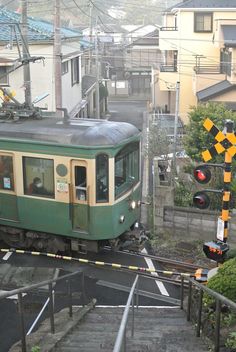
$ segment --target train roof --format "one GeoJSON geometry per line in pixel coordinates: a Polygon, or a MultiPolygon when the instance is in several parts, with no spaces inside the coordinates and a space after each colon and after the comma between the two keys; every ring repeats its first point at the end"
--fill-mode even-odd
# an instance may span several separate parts
{"type": "Polygon", "coordinates": [[[4,120],[1,121],[0,126],[0,138],[15,139],[24,141],[26,140],[43,142],[57,144],[83,146],[104,146],[117,145],[132,137],[140,135],[140,131],[134,126],[125,122],[114,122],[105,120],[89,119],[75,119],[63,122],[63,119],[59,119],[55,117],[51,117],[41,119],[43,120],[29,119],[20,120],[15,122],[4,120]]]}

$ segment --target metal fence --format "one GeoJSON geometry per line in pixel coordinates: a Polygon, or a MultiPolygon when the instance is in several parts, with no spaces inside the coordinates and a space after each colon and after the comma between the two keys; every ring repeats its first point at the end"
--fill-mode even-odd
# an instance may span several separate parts
{"type": "Polygon", "coordinates": [[[6,292],[0,293],[0,300],[10,297],[17,294],[18,300],[18,311],[20,324],[21,344],[21,348],[22,352],[27,352],[26,337],[25,321],[25,317],[23,299],[23,294],[28,293],[36,289],[46,286],[48,286],[48,298],[44,306],[44,310],[48,304],[49,309],[50,325],[51,334],[55,333],[54,315],[54,311],[53,284],[63,280],[65,280],[67,285],[68,307],[69,311],[69,315],[71,318],[73,314],[72,305],[72,296],[71,281],[73,277],[77,275],[81,276],[82,305],[86,304],[85,303],[85,293],[84,276],[84,272],[77,272],[68,274],[55,279],[48,280],[22,288],[16,289],[6,292]]]}

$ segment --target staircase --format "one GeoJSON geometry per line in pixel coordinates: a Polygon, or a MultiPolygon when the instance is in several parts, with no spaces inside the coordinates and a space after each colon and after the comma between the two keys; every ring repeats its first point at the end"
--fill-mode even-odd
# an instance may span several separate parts
{"type": "MultiPolygon", "coordinates": [[[[209,351],[200,338],[196,338],[192,324],[186,322],[186,316],[184,312],[177,308],[138,308],[135,313],[135,323],[134,338],[131,337],[131,324],[132,314],[130,314],[127,332],[126,352],[204,352],[209,351]]],[[[58,352],[112,352],[124,309],[118,307],[114,308],[101,308],[97,307],[86,314],[83,318],[64,338],[57,342],[51,351],[58,352]]]]}

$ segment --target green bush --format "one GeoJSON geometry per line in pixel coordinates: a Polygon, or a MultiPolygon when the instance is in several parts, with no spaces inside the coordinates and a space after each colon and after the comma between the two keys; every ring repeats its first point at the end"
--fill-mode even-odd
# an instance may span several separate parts
{"type": "Polygon", "coordinates": [[[235,349],[236,347],[236,332],[232,332],[231,334],[230,332],[228,339],[227,337],[226,346],[227,347],[235,349]]]}
{"type": "MultiPolygon", "coordinates": [[[[229,299],[235,302],[236,302],[236,258],[234,258],[227,261],[220,267],[219,268],[217,274],[215,275],[208,281],[207,286],[211,289],[223,295],[229,299]]],[[[212,300],[208,295],[205,300],[205,304],[206,302],[208,304],[212,302],[212,300]]]]}

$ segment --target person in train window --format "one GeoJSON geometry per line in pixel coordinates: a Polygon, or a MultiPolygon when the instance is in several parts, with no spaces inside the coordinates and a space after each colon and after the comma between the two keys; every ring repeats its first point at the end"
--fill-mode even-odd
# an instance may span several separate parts
{"type": "Polygon", "coordinates": [[[39,177],[35,177],[33,180],[33,183],[30,184],[29,189],[29,194],[35,195],[39,194],[40,195],[50,195],[50,193],[44,187],[42,182],[40,178],[39,177]]]}

